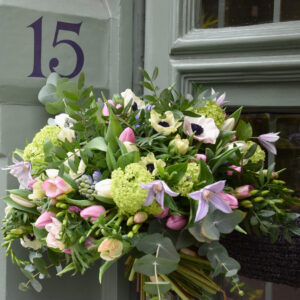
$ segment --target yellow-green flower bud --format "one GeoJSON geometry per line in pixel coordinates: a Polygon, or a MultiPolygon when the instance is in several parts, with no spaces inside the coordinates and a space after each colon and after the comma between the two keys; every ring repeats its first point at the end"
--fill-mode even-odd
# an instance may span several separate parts
{"type": "Polygon", "coordinates": [[[134,217],[132,216],[128,218],[127,222],[127,226],[130,226],[134,224],[134,217]]]}
{"type": "Polygon", "coordinates": [[[240,202],[240,205],[246,208],[252,208],[253,207],[253,203],[252,205],[251,201],[247,200],[243,200],[245,201],[240,202]]]}
{"type": "Polygon", "coordinates": [[[252,190],[251,192],[250,190],[250,195],[254,196],[255,195],[260,191],[258,190],[252,190]]]}
{"type": "Polygon", "coordinates": [[[270,192],[267,190],[265,190],[260,193],[262,196],[268,195],[270,192]]]}
{"type": "Polygon", "coordinates": [[[260,202],[264,200],[264,198],[262,197],[255,197],[253,200],[256,202],[260,202]]]}
{"type": "Polygon", "coordinates": [[[132,229],[133,233],[137,233],[139,230],[141,226],[141,224],[137,224],[133,226],[132,229]]]}
{"type": "Polygon", "coordinates": [[[135,234],[131,231],[126,235],[130,238],[132,238],[134,235],[135,234]]]}

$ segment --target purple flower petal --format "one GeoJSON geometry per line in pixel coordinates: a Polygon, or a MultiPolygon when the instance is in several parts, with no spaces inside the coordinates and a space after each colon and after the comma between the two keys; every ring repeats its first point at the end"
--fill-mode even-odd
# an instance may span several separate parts
{"type": "Polygon", "coordinates": [[[146,200],[143,204],[143,206],[147,206],[151,205],[155,197],[155,193],[154,193],[153,189],[149,189],[148,192],[146,200]]]}
{"type": "Polygon", "coordinates": [[[268,151],[275,155],[277,154],[277,151],[275,146],[273,146],[275,145],[271,143],[263,140],[259,140],[259,141],[264,148],[268,151]]]}
{"type": "Polygon", "coordinates": [[[270,133],[259,135],[258,139],[261,141],[270,142],[274,142],[278,141],[279,137],[279,132],[275,133],[272,132],[270,133]]]}
{"type": "Polygon", "coordinates": [[[156,200],[159,205],[160,203],[161,208],[164,209],[164,191],[163,191],[156,193],[156,200]]]}
{"type": "Polygon", "coordinates": [[[222,192],[225,186],[226,180],[222,180],[206,186],[205,187],[204,189],[208,190],[212,192],[217,193],[222,192]]]}
{"type": "Polygon", "coordinates": [[[189,196],[189,197],[195,200],[205,200],[202,198],[203,190],[202,188],[201,190],[193,192],[187,195],[189,196]]]}
{"type": "Polygon", "coordinates": [[[207,215],[209,207],[208,202],[204,200],[199,200],[198,206],[195,218],[195,222],[197,222],[204,218],[207,215]]]}
{"type": "Polygon", "coordinates": [[[231,213],[232,211],[231,207],[221,198],[215,194],[213,194],[211,199],[211,203],[219,210],[225,213],[231,213]]]}
{"type": "Polygon", "coordinates": [[[179,194],[180,193],[173,192],[169,187],[164,181],[160,181],[163,186],[165,193],[166,193],[171,196],[174,197],[178,196],[179,194]]]}

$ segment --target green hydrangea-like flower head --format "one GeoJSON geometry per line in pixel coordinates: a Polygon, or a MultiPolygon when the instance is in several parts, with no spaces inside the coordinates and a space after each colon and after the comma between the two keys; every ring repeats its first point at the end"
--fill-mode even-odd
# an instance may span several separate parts
{"type": "Polygon", "coordinates": [[[120,168],[112,172],[112,180],[111,191],[114,201],[119,209],[120,214],[133,215],[144,207],[141,205],[145,202],[148,191],[147,189],[142,189],[140,186],[141,183],[147,183],[151,182],[155,179],[148,170],[143,166],[138,163],[133,163],[126,166],[124,171],[120,168]]]}
{"type": "Polygon", "coordinates": [[[61,140],[60,142],[57,137],[61,130],[59,127],[55,126],[47,125],[38,132],[34,137],[31,143],[26,146],[24,150],[24,155],[23,157],[24,161],[29,161],[31,162],[33,166],[37,166],[41,165],[44,161],[44,147],[43,147],[46,140],[47,138],[51,141],[53,145],[57,146],[61,144],[61,140]]]}
{"type": "MultiPolygon", "coordinates": [[[[265,157],[266,155],[264,150],[262,150],[262,149],[258,144],[256,150],[254,154],[250,159],[251,162],[254,163],[259,163],[260,161],[263,162],[265,161],[265,157]]],[[[251,149],[250,148],[254,143],[255,142],[249,141],[245,144],[247,144],[247,150],[251,149]]]]}
{"type": "Polygon", "coordinates": [[[184,196],[185,196],[193,190],[193,184],[197,182],[200,170],[200,166],[196,163],[189,163],[185,174],[181,180],[179,182],[174,188],[174,191],[179,193],[184,196]]]}
{"type": "Polygon", "coordinates": [[[147,206],[145,206],[143,207],[143,211],[144,211],[150,215],[158,214],[162,213],[162,210],[158,203],[155,201],[153,201],[151,205],[147,206]]]}
{"type": "Polygon", "coordinates": [[[201,107],[197,109],[197,113],[202,115],[207,118],[212,118],[219,129],[221,128],[225,121],[225,117],[226,115],[222,108],[216,102],[212,100],[210,100],[206,102],[206,105],[201,107]]]}
{"type": "Polygon", "coordinates": [[[141,161],[139,162],[142,166],[146,167],[148,171],[154,175],[154,176],[158,174],[158,171],[157,166],[159,166],[163,168],[166,166],[166,163],[162,160],[161,159],[157,160],[152,152],[146,156],[141,158],[141,161]]]}

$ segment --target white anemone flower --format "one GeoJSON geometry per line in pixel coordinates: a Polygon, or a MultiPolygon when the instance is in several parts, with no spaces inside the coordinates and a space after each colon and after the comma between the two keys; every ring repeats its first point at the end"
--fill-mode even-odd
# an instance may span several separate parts
{"type": "Polygon", "coordinates": [[[145,103],[139,97],[135,95],[131,89],[126,89],[125,91],[121,93],[122,98],[123,96],[124,102],[124,107],[126,107],[132,98],[133,101],[132,104],[132,110],[135,111],[138,109],[140,110],[145,108],[145,103]]]}
{"type": "Polygon", "coordinates": [[[208,118],[202,117],[197,118],[185,116],[184,119],[184,123],[183,130],[186,135],[190,136],[194,133],[194,139],[195,139],[204,143],[215,144],[218,136],[220,132],[212,118],[208,118]]]}
{"type": "Polygon", "coordinates": [[[159,133],[161,133],[166,136],[176,132],[178,127],[181,125],[181,122],[175,120],[173,113],[170,111],[166,111],[165,114],[166,117],[164,119],[159,113],[154,110],[151,110],[151,116],[149,120],[153,128],[159,133]]]}
{"type": "Polygon", "coordinates": [[[24,235],[23,238],[20,239],[20,244],[21,242],[22,247],[26,248],[30,248],[34,250],[38,250],[38,249],[42,248],[42,244],[37,240],[35,236],[28,234],[29,235],[24,235]]]}
{"type": "Polygon", "coordinates": [[[65,113],[61,113],[61,114],[55,116],[54,120],[55,124],[61,128],[62,129],[66,127],[67,127],[71,128],[76,121],[69,116],[69,115],[65,113]]]}

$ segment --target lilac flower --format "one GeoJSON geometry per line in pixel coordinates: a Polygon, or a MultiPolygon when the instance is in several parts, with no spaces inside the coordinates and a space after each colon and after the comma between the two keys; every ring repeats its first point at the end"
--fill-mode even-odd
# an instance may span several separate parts
{"type": "Polygon", "coordinates": [[[267,150],[275,155],[277,154],[277,152],[276,147],[272,143],[276,142],[279,138],[279,132],[275,133],[271,132],[272,133],[263,134],[258,136],[258,139],[262,146],[266,148],[267,150]]]}
{"type": "Polygon", "coordinates": [[[144,189],[148,189],[148,194],[146,200],[143,204],[143,206],[147,206],[151,205],[154,199],[155,198],[157,199],[156,200],[160,205],[163,210],[164,208],[164,193],[166,193],[171,196],[174,197],[178,196],[179,194],[172,191],[164,181],[160,180],[156,180],[150,183],[144,184],[139,185],[144,189]]]}
{"type": "Polygon", "coordinates": [[[17,178],[20,184],[20,188],[23,189],[27,189],[29,188],[29,184],[33,179],[31,176],[31,167],[32,167],[30,162],[19,161],[15,158],[12,159],[14,164],[9,166],[6,168],[2,168],[2,170],[10,170],[10,174],[17,178]]]}
{"type": "MultiPolygon", "coordinates": [[[[217,98],[216,96],[211,99],[214,101],[222,107],[229,103],[229,101],[225,101],[226,93],[224,93],[217,98]]],[[[214,89],[211,89],[211,93],[213,97],[216,93],[214,89]]]]}
{"type": "Polygon", "coordinates": [[[220,210],[225,213],[230,213],[233,211],[232,210],[226,201],[225,201],[219,196],[216,194],[223,191],[225,184],[225,180],[221,181],[219,181],[207,186],[198,191],[188,194],[188,196],[195,200],[199,200],[198,208],[196,214],[195,220],[196,222],[201,220],[202,219],[207,215],[209,207],[209,202],[210,202],[219,210],[220,210]]]}

